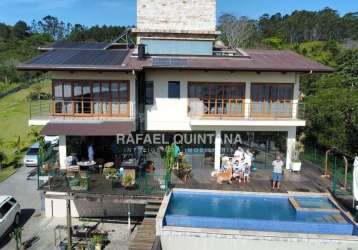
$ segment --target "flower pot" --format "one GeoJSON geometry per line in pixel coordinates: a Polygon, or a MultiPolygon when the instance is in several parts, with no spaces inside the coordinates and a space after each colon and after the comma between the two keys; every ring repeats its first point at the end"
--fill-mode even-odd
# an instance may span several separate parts
{"type": "Polygon", "coordinates": [[[96,250],[102,250],[102,244],[96,244],[95,249],[96,250]]]}
{"type": "Polygon", "coordinates": [[[291,170],[295,172],[299,172],[301,171],[301,167],[302,163],[300,162],[292,162],[291,165],[291,170]]]}

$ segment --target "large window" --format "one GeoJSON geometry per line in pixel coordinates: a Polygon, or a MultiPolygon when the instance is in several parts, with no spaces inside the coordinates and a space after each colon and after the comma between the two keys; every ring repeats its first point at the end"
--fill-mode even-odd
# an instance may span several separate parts
{"type": "MultiPolygon", "coordinates": [[[[190,82],[188,89],[188,94],[190,99],[191,105],[198,105],[203,107],[202,112],[206,115],[216,115],[239,116],[243,116],[244,114],[245,85],[246,84],[240,83],[202,83],[190,82]]],[[[190,108],[194,108],[193,106],[190,108]]]]}
{"type": "Polygon", "coordinates": [[[64,115],[91,116],[96,116],[100,115],[105,116],[129,116],[129,81],[76,81],[58,80],[53,82],[54,113],[64,115]]]}
{"type": "Polygon", "coordinates": [[[180,98],[180,82],[178,81],[169,81],[168,84],[168,98],[180,98]]]}
{"type": "Polygon", "coordinates": [[[293,84],[280,84],[258,83],[253,83],[251,89],[251,116],[267,116],[284,117],[288,117],[292,115],[293,86],[293,84]]]}

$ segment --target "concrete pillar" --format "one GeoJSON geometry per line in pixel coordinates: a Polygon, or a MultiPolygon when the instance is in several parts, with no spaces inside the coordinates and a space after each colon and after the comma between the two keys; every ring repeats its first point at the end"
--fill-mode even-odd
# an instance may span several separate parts
{"type": "Polygon", "coordinates": [[[245,115],[245,119],[249,119],[250,117],[251,101],[251,82],[246,82],[245,91],[245,101],[244,99],[245,103],[244,110],[245,110],[244,115],[245,115]]]}
{"type": "Polygon", "coordinates": [[[293,119],[297,119],[298,113],[298,106],[300,90],[300,75],[298,74],[295,75],[295,80],[293,96],[292,113],[292,117],[293,119]]]}
{"type": "Polygon", "coordinates": [[[221,146],[222,140],[221,135],[221,131],[219,128],[217,131],[216,129],[215,142],[215,170],[220,170],[221,160],[221,146]]]}
{"type": "Polygon", "coordinates": [[[296,127],[292,127],[288,129],[287,145],[286,160],[286,169],[290,169],[292,159],[292,155],[295,148],[296,140],[296,127]]]}
{"type": "Polygon", "coordinates": [[[66,145],[66,136],[64,135],[60,135],[59,138],[59,157],[60,165],[61,169],[65,169],[66,167],[67,148],[66,145]]]}

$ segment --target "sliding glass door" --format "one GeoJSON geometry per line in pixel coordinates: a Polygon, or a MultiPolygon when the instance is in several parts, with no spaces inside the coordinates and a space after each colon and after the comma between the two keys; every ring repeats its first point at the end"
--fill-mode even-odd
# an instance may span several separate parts
{"type": "Polygon", "coordinates": [[[292,112],[293,102],[292,104],[293,96],[293,84],[279,84],[257,83],[253,83],[251,86],[251,111],[250,113],[252,117],[269,117],[286,118],[292,117],[292,112]]]}

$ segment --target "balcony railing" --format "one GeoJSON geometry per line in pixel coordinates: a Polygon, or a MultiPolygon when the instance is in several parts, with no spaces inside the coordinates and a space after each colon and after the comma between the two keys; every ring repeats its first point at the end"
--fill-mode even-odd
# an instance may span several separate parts
{"type": "Polygon", "coordinates": [[[213,101],[201,100],[189,100],[189,116],[193,119],[267,119],[287,119],[291,120],[298,119],[304,119],[305,108],[303,103],[299,103],[294,101],[263,102],[254,102],[246,103],[242,100],[237,100],[222,99],[213,101]]]}
{"type": "Polygon", "coordinates": [[[59,117],[80,118],[99,118],[104,117],[113,118],[130,117],[130,102],[108,101],[95,101],[91,100],[85,101],[79,101],[47,100],[32,100],[29,104],[29,113],[30,119],[46,119],[59,117]]]}

